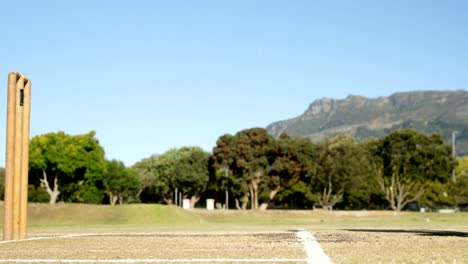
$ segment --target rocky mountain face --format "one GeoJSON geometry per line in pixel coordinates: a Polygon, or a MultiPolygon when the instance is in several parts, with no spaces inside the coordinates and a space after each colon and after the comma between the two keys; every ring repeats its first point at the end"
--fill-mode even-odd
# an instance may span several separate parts
{"type": "Polygon", "coordinates": [[[314,101],[302,115],[288,120],[276,122],[267,126],[267,130],[275,136],[285,133],[291,136],[311,138],[314,142],[330,137],[343,134],[352,136],[359,140],[382,137],[393,130],[401,128],[413,128],[424,133],[440,133],[448,143],[451,143],[452,133],[456,130],[456,150],[458,155],[468,155],[468,91],[457,90],[459,91],[424,91],[396,93],[388,97],[380,97],[375,99],[351,95],[342,100],[325,98],[314,101]]]}

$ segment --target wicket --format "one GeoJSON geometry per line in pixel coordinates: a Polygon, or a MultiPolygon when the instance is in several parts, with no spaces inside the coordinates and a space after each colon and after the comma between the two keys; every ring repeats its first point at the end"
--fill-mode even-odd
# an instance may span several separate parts
{"type": "Polygon", "coordinates": [[[31,82],[27,77],[15,72],[11,72],[8,77],[7,116],[5,177],[4,208],[3,240],[13,240],[26,239],[27,205],[29,152],[30,120],[30,108],[31,82]]]}

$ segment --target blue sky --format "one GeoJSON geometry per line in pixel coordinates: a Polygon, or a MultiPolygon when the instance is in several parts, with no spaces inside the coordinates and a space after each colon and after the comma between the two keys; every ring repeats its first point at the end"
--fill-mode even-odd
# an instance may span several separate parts
{"type": "Polygon", "coordinates": [[[6,109],[6,88],[8,71],[20,71],[32,80],[31,136],[61,130],[71,134],[86,133],[94,129],[109,158],[119,159],[130,165],[152,154],[187,145],[198,146],[210,151],[219,136],[252,127],[264,127],[272,122],[294,117],[302,113],[312,101],[324,97],[343,98],[350,94],[371,97],[386,96],[399,91],[468,89],[468,2],[464,1],[273,1],[189,1],[97,0],[43,1],[28,0],[24,1],[6,1],[1,5],[0,28],[0,100],[0,166],[4,166],[6,109]]]}

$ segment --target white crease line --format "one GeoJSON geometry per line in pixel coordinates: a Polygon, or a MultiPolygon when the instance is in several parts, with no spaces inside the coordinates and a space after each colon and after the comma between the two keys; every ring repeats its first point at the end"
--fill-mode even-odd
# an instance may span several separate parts
{"type": "Polygon", "coordinates": [[[283,262],[294,262],[303,263],[307,261],[306,259],[234,259],[224,258],[222,259],[117,259],[106,259],[108,260],[100,259],[96,260],[90,259],[78,259],[74,260],[70,259],[4,259],[0,259],[0,263],[194,263],[225,262],[270,262],[274,263],[283,262]]]}
{"type": "Polygon", "coordinates": [[[66,235],[51,236],[39,237],[35,237],[19,240],[10,240],[0,241],[0,244],[4,244],[11,243],[28,241],[41,240],[51,239],[64,238],[83,237],[89,236],[93,236],[95,234],[70,234],[66,235]]]}
{"type": "Polygon", "coordinates": [[[296,232],[296,236],[302,241],[304,245],[304,249],[306,253],[307,259],[307,264],[313,264],[311,263],[322,264],[330,264],[332,263],[328,256],[325,254],[317,240],[310,232],[304,230],[300,230],[296,232]]]}
{"type": "Polygon", "coordinates": [[[238,236],[246,235],[279,234],[291,234],[287,231],[261,231],[257,232],[239,231],[241,232],[233,231],[227,231],[223,232],[169,232],[147,233],[87,233],[79,234],[81,233],[61,235],[51,234],[39,234],[43,236],[33,237],[21,240],[12,240],[0,241],[0,244],[4,244],[18,242],[30,241],[39,240],[54,239],[69,238],[86,237],[90,237],[97,236],[95,237],[116,236],[153,236],[157,236],[172,235],[176,236],[193,235],[219,236],[228,235],[240,235],[238,236]]]}

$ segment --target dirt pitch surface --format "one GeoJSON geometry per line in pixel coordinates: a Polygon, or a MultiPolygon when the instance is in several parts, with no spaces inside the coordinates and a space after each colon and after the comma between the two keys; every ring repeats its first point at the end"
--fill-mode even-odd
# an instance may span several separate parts
{"type": "Polygon", "coordinates": [[[0,263],[451,263],[455,264],[468,263],[468,232],[464,230],[449,231],[445,230],[386,229],[332,229],[286,230],[259,228],[248,228],[244,230],[235,229],[220,231],[199,230],[194,232],[180,231],[153,231],[141,232],[144,230],[101,230],[91,234],[79,233],[64,235],[50,232],[46,233],[38,231],[31,233],[28,240],[14,242],[10,241],[0,242],[0,263]]]}
{"type": "Polygon", "coordinates": [[[445,263],[455,264],[468,263],[468,234],[467,230],[448,231],[444,230],[398,229],[347,229],[345,230],[321,230],[314,232],[314,235],[320,243],[325,252],[328,254],[334,263],[431,263],[445,263]]]}
{"type": "Polygon", "coordinates": [[[26,241],[10,242],[4,242],[0,244],[0,262],[5,263],[198,263],[303,263],[307,263],[307,257],[303,246],[308,243],[299,235],[307,231],[242,232],[231,232],[155,233],[122,233],[94,234],[50,235],[44,235],[33,237],[26,241]]]}

